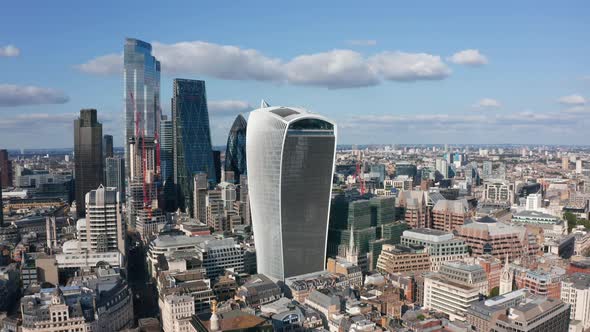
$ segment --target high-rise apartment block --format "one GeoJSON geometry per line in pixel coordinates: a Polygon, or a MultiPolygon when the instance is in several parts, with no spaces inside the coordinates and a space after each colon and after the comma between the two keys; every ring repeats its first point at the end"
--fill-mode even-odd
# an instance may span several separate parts
{"type": "Polygon", "coordinates": [[[277,280],[323,270],[325,266],[326,256],[326,245],[337,132],[336,125],[328,119],[301,109],[284,107],[270,107],[264,102],[261,108],[250,113],[246,140],[247,162],[252,221],[256,246],[258,272],[277,280]]]}

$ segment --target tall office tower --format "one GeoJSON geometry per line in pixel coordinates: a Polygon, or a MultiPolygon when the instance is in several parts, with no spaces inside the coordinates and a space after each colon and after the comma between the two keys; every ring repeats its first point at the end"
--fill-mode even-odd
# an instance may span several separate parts
{"type": "Polygon", "coordinates": [[[3,188],[9,187],[13,185],[13,174],[12,163],[8,156],[7,150],[2,149],[0,152],[0,169],[2,172],[0,176],[0,189],[3,188]]]}
{"type": "Polygon", "coordinates": [[[119,194],[115,188],[104,188],[101,184],[98,189],[92,190],[86,194],[85,198],[86,210],[86,232],[85,237],[88,244],[88,250],[96,252],[111,252],[118,251],[124,257],[126,252],[125,249],[125,226],[122,217],[122,206],[119,194]]]}
{"type": "Polygon", "coordinates": [[[126,168],[130,173],[130,181],[127,189],[128,201],[127,199],[128,206],[127,213],[128,221],[131,227],[135,227],[139,210],[149,211],[158,207],[155,176],[156,172],[156,141],[152,138],[140,137],[136,139],[131,139],[129,146],[130,160],[131,164],[126,168]]]}
{"type": "Polygon", "coordinates": [[[246,143],[247,163],[251,211],[256,249],[258,272],[277,280],[308,273],[324,270],[326,258],[326,243],[332,182],[334,167],[337,132],[336,126],[332,121],[301,109],[282,107],[270,107],[264,101],[261,108],[251,113],[248,127],[246,143]]]}
{"type": "Polygon", "coordinates": [[[161,179],[163,183],[163,201],[165,210],[171,212],[176,210],[176,188],[174,182],[174,149],[173,126],[173,120],[168,120],[166,116],[162,116],[162,119],[160,123],[160,149],[161,171],[161,179]]]}
{"type": "Polygon", "coordinates": [[[493,165],[492,161],[483,161],[483,172],[482,177],[485,179],[489,179],[493,177],[493,165]]]}
{"type": "Polygon", "coordinates": [[[87,193],[101,185],[103,180],[102,135],[102,125],[97,120],[97,111],[94,109],[82,109],[80,112],[80,117],[74,121],[74,142],[75,164],[75,189],[76,209],[78,217],[84,217],[85,213],[85,202],[84,198],[87,193]]]}
{"type": "Polygon", "coordinates": [[[108,158],[113,157],[114,153],[113,152],[113,136],[111,135],[104,135],[103,140],[103,152],[104,158],[108,158]]]}
{"type": "Polygon", "coordinates": [[[213,158],[215,179],[215,183],[217,184],[221,182],[221,151],[215,150],[213,150],[213,158]]]}
{"type": "Polygon", "coordinates": [[[193,175],[198,172],[207,173],[209,182],[215,181],[215,172],[211,141],[205,85],[205,81],[182,79],[174,79],[173,84],[172,110],[174,145],[174,177],[179,190],[178,204],[181,209],[188,211],[193,215],[193,175]]]}
{"type": "Polygon", "coordinates": [[[576,160],[576,173],[578,174],[582,174],[583,172],[583,161],[581,159],[577,159],[579,160],[576,160]]]}
{"type": "Polygon", "coordinates": [[[105,186],[110,187],[116,188],[119,194],[121,201],[124,201],[125,195],[125,163],[124,158],[112,157],[107,157],[105,160],[105,186]]]}
{"type": "MultiPolygon", "coordinates": [[[[157,137],[159,128],[160,112],[160,63],[156,58],[151,55],[152,48],[150,44],[137,39],[127,38],[125,42],[124,51],[124,65],[123,74],[125,93],[125,165],[131,166],[129,147],[130,142],[136,135],[136,125],[145,137],[157,137]]],[[[126,177],[130,177],[130,170],[126,169],[126,177]]]]}
{"type": "Polygon", "coordinates": [[[247,123],[243,116],[240,113],[236,118],[230,130],[227,142],[225,158],[225,164],[224,168],[225,172],[233,172],[235,182],[239,182],[241,174],[246,174],[246,133],[247,123]]]}
{"type": "Polygon", "coordinates": [[[193,197],[194,205],[193,209],[194,213],[194,217],[201,222],[205,223],[207,218],[207,206],[206,206],[208,187],[208,179],[206,173],[198,173],[194,175],[194,182],[193,186],[194,190],[193,197]]]}

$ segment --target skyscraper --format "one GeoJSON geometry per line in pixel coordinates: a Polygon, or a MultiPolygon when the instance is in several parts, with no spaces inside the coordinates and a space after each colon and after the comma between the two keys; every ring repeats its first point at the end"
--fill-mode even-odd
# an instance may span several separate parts
{"type": "Polygon", "coordinates": [[[0,188],[5,188],[13,185],[13,174],[12,165],[11,161],[8,156],[7,150],[2,149],[0,152],[0,169],[2,172],[0,176],[0,188]]]}
{"type": "Polygon", "coordinates": [[[337,130],[333,122],[319,115],[313,114],[301,109],[282,107],[270,107],[264,101],[261,108],[252,112],[249,119],[246,143],[248,176],[252,220],[256,249],[258,272],[277,280],[299,275],[323,270],[326,259],[326,243],[336,144],[337,130]]]}
{"type": "MultiPolygon", "coordinates": [[[[159,128],[160,114],[160,63],[156,58],[151,55],[151,44],[136,39],[127,38],[125,42],[124,51],[124,68],[123,72],[125,95],[125,165],[131,166],[129,148],[130,140],[135,137],[136,125],[145,137],[157,137],[159,128]],[[136,109],[138,114],[134,113],[136,109]]],[[[126,177],[130,176],[129,168],[126,171],[126,177]]]]}
{"type": "Polygon", "coordinates": [[[172,111],[174,139],[174,175],[180,197],[178,197],[179,208],[189,211],[193,209],[193,175],[198,172],[207,173],[209,182],[213,182],[215,178],[215,172],[211,141],[205,85],[204,81],[181,79],[175,79],[173,83],[172,111]]]}
{"type": "Polygon", "coordinates": [[[239,182],[240,175],[246,174],[247,165],[246,164],[246,133],[247,123],[243,116],[240,113],[236,118],[230,130],[228,137],[225,156],[225,164],[224,168],[225,172],[233,172],[235,182],[239,182]]]}
{"type": "Polygon", "coordinates": [[[166,211],[172,211],[176,210],[176,190],[174,178],[174,148],[173,125],[173,121],[168,119],[163,115],[160,125],[160,151],[161,173],[161,179],[163,183],[163,197],[164,207],[166,211]]]}
{"type": "Polygon", "coordinates": [[[103,153],[105,158],[108,158],[113,157],[113,136],[111,135],[104,135],[103,140],[103,153]]]}
{"type": "Polygon", "coordinates": [[[102,125],[97,120],[97,113],[96,109],[82,109],[80,112],[80,117],[74,121],[74,142],[75,164],[75,189],[76,209],[78,217],[83,217],[85,214],[85,194],[101,185],[103,180],[102,135],[102,125]]]}
{"type": "Polygon", "coordinates": [[[125,193],[125,162],[123,158],[113,157],[107,157],[105,160],[105,183],[107,187],[111,187],[115,188],[119,193],[121,201],[124,201],[125,193]]]}

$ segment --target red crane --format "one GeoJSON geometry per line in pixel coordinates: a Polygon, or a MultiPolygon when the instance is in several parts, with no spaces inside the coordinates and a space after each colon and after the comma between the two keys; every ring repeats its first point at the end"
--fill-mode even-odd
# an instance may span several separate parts
{"type": "Polygon", "coordinates": [[[138,145],[137,140],[141,138],[141,160],[142,179],[143,199],[143,208],[147,213],[150,220],[152,216],[152,212],[150,199],[151,195],[151,188],[147,187],[149,174],[148,173],[148,166],[147,155],[145,147],[145,135],[144,137],[145,130],[140,130],[140,113],[138,112],[136,104],[133,93],[130,92],[130,97],[133,104],[135,116],[135,132],[136,150],[138,145]]]}

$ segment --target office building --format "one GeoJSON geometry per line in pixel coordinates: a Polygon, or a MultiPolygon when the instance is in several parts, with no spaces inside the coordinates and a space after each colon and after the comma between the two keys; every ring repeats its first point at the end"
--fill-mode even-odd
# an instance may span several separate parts
{"type": "Polygon", "coordinates": [[[461,227],[470,216],[471,218],[471,213],[466,199],[452,200],[441,199],[437,201],[432,209],[432,228],[443,231],[450,232],[455,231],[460,225],[461,227]]]}
{"type": "Polygon", "coordinates": [[[404,231],[401,237],[401,244],[405,246],[422,246],[427,248],[430,260],[430,267],[431,271],[438,271],[443,264],[443,263],[453,261],[462,260],[469,256],[468,248],[464,240],[454,237],[453,233],[448,233],[438,230],[424,229],[414,229],[404,231]]]}
{"type": "Polygon", "coordinates": [[[277,280],[282,280],[289,277],[324,270],[326,258],[326,245],[331,193],[336,147],[337,129],[333,122],[321,116],[297,108],[277,107],[269,107],[264,101],[262,107],[250,113],[246,143],[247,163],[251,212],[256,249],[258,272],[277,280]]]}
{"type": "Polygon", "coordinates": [[[173,126],[173,120],[168,120],[166,116],[163,116],[160,125],[160,156],[161,178],[163,185],[163,202],[165,210],[171,212],[176,210],[176,190],[174,178],[174,149],[173,126]]]}
{"type": "Polygon", "coordinates": [[[157,153],[156,149],[157,147],[155,139],[150,137],[139,137],[130,139],[128,146],[131,164],[126,168],[130,173],[127,195],[127,213],[128,223],[130,227],[134,228],[137,222],[140,210],[150,211],[158,208],[156,181],[157,167],[157,153]]]}
{"type": "Polygon", "coordinates": [[[404,191],[399,193],[397,204],[404,212],[404,220],[413,228],[431,228],[431,215],[430,211],[431,207],[428,206],[428,201],[426,192],[418,190],[412,190],[410,191],[404,191]]]}
{"type": "Polygon", "coordinates": [[[11,160],[9,159],[7,150],[3,149],[0,152],[0,189],[9,187],[13,186],[13,169],[11,160]]]}
{"type": "Polygon", "coordinates": [[[179,206],[182,210],[189,211],[194,217],[193,204],[193,177],[195,173],[202,172],[207,174],[209,183],[215,181],[215,168],[213,158],[205,85],[204,81],[181,79],[174,79],[173,84],[172,113],[174,144],[174,176],[179,194],[178,200],[179,206]]]}
{"type": "Polygon", "coordinates": [[[465,321],[466,313],[470,306],[480,300],[480,291],[479,287],[468,283],[451,280],[445,275],[441,273],[432,273],[424,276],[424,289],[423,293],[424,299],[424,309],[430,309],[444,313],[448,315],[451,321],[457,320],[461,321],[465,321]]]}
{"type": "Polygon", "coordinates": [[[492,161],[486,161],[483,161],[483,167],[482,165],[483,170],[482,175],[483,179],[491,179],[493,176],[493,165],[492,161]]]}
{"type": "Polygon", "coordinates": [[[240,176],[247,174],[246,155],[246,133],[247,123],[243,116],[239,114],[234,121],[229,133],[226,148],[224,172],[233,172],[233,177],[239,184],[240,176]]]}
{"type": "Polygon", "coordinates": [[[487,203],[501,204],[505,204],[510,205],[515,202],[515,191],[514,184],[507,181],[485,181],[484,184],[484,201],[487,203]]]}
{"type": "MultiPolygon", "coordinates": [[[[131,167],[131,156],[129,144],[137,137],[136,128],[140,132],[139,136],[157,138],[158,134],[161,109],[160,108],[160,62],[151,54],[152,46],[148,43],[137,39],[127,38],[125,41],[123,59],[123,71],[125,107],[125,165],[131,167]]],[[[130,177],[130,168],[127,169],[126,177],[130,177]]]]}
{"type": "Polygon", "coordinates": [[[526,198],[526,204],[525,206],[526,210],[538,210],[542,208],[543,206],[543,198],[541,193],[536,193],[534,194],[529,194],[526,198]]]}
{"type": "Polygon", "coordinates": [[[113,147],[113,136],[111,135],[104,135],[103,138],[103,154],[104,158],[110,158],[114,156],[113,147]]]}
{"type": "Polygon", "coordinates": [[[221,171],[221,151],[215,150],[213,150],[213,161],[215,173],[215,184],[220,183],[221,181],[222,176],[221,171]]]}
{"type": "Polygon", "coordinates": [[[584,273],[574,273],[561,282],[561,300],[566,303],[571,305],[570,319],[580,321],[584,329],[585,330],[590,328],[590,274],[584,273]]]}
{"type": "Polygon", "coordinates": [[[194,180],[193,189],[194,190],[193,197],[193,202],[194,206],[193,208],[194,218],[201,222],[206,223],[207,221],[207,206],[208,184],[207,173],[198,173],[194,175],[193,182],[194,180]]]}
{"type": "Polygon", "coordinates": [[[390,274],[409,271],[420,272],[425,272],[430,271],[430,258],[427,250],[426,250],[421,246],[417,246],[383,245],[381,252],[377,261],[377,270],[386,274],[390,274]]]}
{"type": "Polygon", "coordinates": [[[517,289],[526,288],[533,294],[540,295],[555,299],[560,299],[561,291],[561,283],[566,276],[566,271],[563,269],[555,266],[548,270],[526,270],[518,269],[514,271],[514,284],[517,289]]]}
{"type": "Polygon", "coordinates": [[[124,158],[114,157],[107,157],[105,160],[105,183],[106,187],[116,188],[116,190],[119,194],[121,200],[124,201],[125,197],[125,162],[124,158]]]}
{"type": "Polygon", "coordinates": [[[97,120],[97,111],[94,109],[82,109],[80,112],[80,117],[74,121],[74,143],[75,165],[75,187],[76,211],[78,217],[84,217],[85,213],[85,202],[84,198],[88,192],[96,188],[102,184],[104,175],[102,151],[102,125],[97,120]]]}
{"type": "Polygon", "coordinates": [[[192,296],[184,295],[166,295],[159,298],[159,303],[162,322],[162,330],[165,332],[180,332],[191,331],[191,327],[190,323],[192,317],[195,313],[195,301],[192,296]]]}
{"type": "Polygon", "coordinates": [[[464,239],[467,244],[471,247],[472,255],[476,257],[487,254],[491,255],[503,261],[507,256],[511,262],[518,257],[536,255],[540,249],[535,235],[531,233],[524,227],[509,225],[498,221],[490,217],[484,217],[468,223],[458,228],[458,236],[464,239]]]}
{"type": "Polygon", "coordinates": [[[521,289],[516,291],[485,300],[479,301],[471,306],[467,312],[467,321],[475,331],[520,332],[540,332],[544,331],[567,332],[569,327],[570,305],[559,300],[531,294],[521,289]]]}
{"type": "Polygon", "coordinates": [[[119,193],[113,188],[104,188],[101,184],[98,188],[87,193],[85,198],[86,210],[85,241],[89,250],[93,252],[119,252],[123,257],[126,254],[125,245],[126,232],[123,217],[122,206],[119,193]]]}

